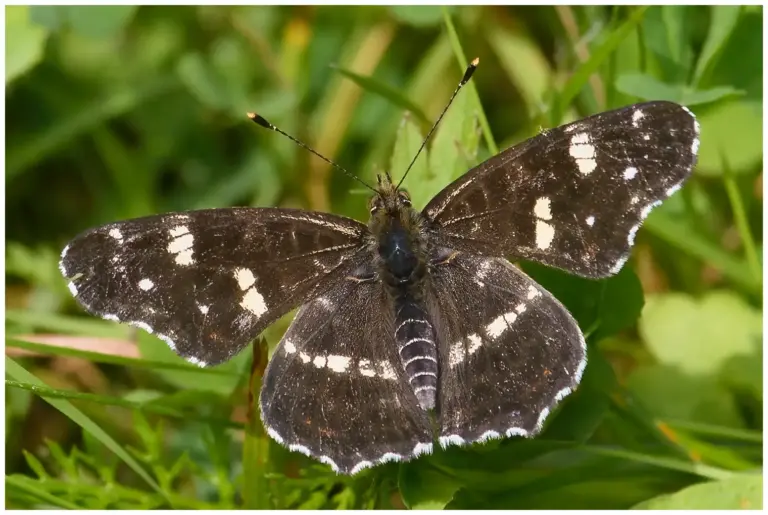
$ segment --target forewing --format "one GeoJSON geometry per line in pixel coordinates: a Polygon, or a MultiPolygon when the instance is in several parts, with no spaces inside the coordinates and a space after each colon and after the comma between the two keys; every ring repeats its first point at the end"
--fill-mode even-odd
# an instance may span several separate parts
{"type": "Polygon", "coordinates": [[[232,357],[276,319],[344,276],[346,265],[362,248],[366,227],[356,221],[326,214],[275,208],[231,208],[165,214],[110,224],[79,234],[62,252],[60,267],[74,296],[88,311],[107,319],[129,323],[155,333],[181,355],[202,366],[220,363],[232,357]]]}
{"type": "Polygon", "coordinates": [[[576,321],[553,296],[504,259],[482,257],[458,253],[446,264],[436,267],[432,273],[435,294],[433,311],[440,349],[440,441],[442,445],[461,444],[514,435],[532,436],[538,432],[551,409],[578,385],[586,363],[585,341],[576,321]]]}
{"type": "Polygon", "coordinates": [[[582,276],[596,278],[616,274],[626,261],[637,230],[652,208],[676,191],[689,176],[695,163],[699,144],[699,126],[689,109],[670,102],[649,102],[603,113],[544,132],[525,142],[501,153],[473,169],[439,193],[425,208],[424,214],[436,224],[441,245],[491,256],[524,258],[560,268],[582,276]]]}
{"type": "Polygon", "coordinates": [[[293,323],[276,349],[268,365],[260,398],[262,419],[271,437],[292,450],[304,453],[332,466],[337,472],[352,473],[386,461],[404,461],[431,450],[433,438],[427,413],[420,408],[400,362],[396,344],[392,308],[380,282],[346,279],[331,290],[301,308],[293,323]]]}

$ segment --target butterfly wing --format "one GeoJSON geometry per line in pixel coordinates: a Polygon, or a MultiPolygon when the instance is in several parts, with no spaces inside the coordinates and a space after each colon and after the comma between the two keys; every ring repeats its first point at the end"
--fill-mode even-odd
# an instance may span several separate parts
{"type": "Polygon", "coordinates": [[[422,212],[439,227],[438,237],[442,246],[492,256],[509,256],[536,261],[587,277],[598,278],[615,274],[626,261],[637,230],[651,209],[677,190],[690,174],[696,160],[699,142],[699,127],[691,111],[671,102],[649,102],[603,113],[544,132],[525,142],[501,153],[468,172],[437,195],[422,212]]]}
{"type": "Polygon", "coordinates": [[[576,322],[560,302],[503,258],[489,258],[458,252],[446,263],[434,268],[431,311],[438,337],[440,357],[440,441],[442,445],[461,444],[514,435],[532,436],[538,432],[551,409],[577,386],[586,365],[586,348],[583,336],[576,322]]]}
{"type": "Polygon", "coordinates": [[[276,319],[344,276],[348,261],[361,250],[368,229],[358,222],[337,216],[288,209],[258,208],[234,208],[172,213],[109,224],[83,233],[72,240],[62,253],[60,267],[74,296],[88,311],[107,319],[130,323],[156,334],[167,342],[177,353],[202,366],[220,363],[232,357],[276,319]]]}
{"type": "Polygon", "coordinates": [[[304,453],[332,466],[337,472],[353,473],[382,462],[406,460],[432,449],[432,431],[427,413],[420,408],[400,362],[395,339],[393,311],[389,297],[379,281],[359,279],[373,274],[356,272],[341,281],[326,293],[303,306],[272,356],[266,371],[260,399],[262,418],[270,436],[292,450],[304,453]]]}

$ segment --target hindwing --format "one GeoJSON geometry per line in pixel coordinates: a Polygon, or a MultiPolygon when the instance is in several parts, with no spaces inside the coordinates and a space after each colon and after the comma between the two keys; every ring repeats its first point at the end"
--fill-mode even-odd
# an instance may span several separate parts
{"type": "Polygon", "coordinates": [[[382,462],[407,460],[422,453],[431,452],[433,439],[428,413],[421,409],[401,362],[395,337],[394,314],[390,300],[380,281],[360,279],[371,276],[364,263],[361,268],[300,309],[294,321],[276,349],[267,367],[260,399],[262,418],[270,436],[290,449],[316,458],[342,473],[353,473],[382,462]]]}
{"type": "Polygon", "coordinates": [[[549,293],[506,260],[458,253],[445,264],[435,267],[432,273],[433,291],[432,312],[440,347],[440,441],[442,445],[461,444],[514,435],[532,436],[538,432],[551,409],[577,386],[586,365],[586,346],[581,330],[566,308],[549,293]]]}

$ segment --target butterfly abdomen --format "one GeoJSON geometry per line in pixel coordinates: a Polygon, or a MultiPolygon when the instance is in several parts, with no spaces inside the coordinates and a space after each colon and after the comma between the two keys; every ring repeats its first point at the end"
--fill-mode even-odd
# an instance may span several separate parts
{"type": "Polygon", "coordinates": [[[436,404],[438,363],[437,362],[437,350],[433,326],[425,311],[409,293],[404,293],[395,298],[395,337],[398,347],[399,354],[409,382],[422,408],[426,410],[434,408],[436,404]]]}

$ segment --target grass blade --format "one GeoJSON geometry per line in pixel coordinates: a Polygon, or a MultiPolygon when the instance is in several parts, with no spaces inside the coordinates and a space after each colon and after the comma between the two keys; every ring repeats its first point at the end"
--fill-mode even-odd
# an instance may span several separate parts
{"type": "MultiPolygon", "coordinates": [[[[41,397],[47,402],[60,411],[83,429],[92,435],[106,447],[112,451],[143,479],[150,487],[165,498],[165,494],[159,486],[130,454],[126,450],[91,419],[68,401],[41,397]]],[[[7,357],[5,361],[6,374],[18,381],[48,388],[48,386],[13,360],[7,357]]]]}
{"type": "Polygon", "coordinates": [[[56,389],[40,385],[6,379],[6,386],[29,391],[45,399],[70,399],[126,408],[180,419],[233,428],[242,428],[242,425],[230,420],[210,417],[198,417],[193,414],[180,411],[170,407],[155,403],[148,403],[132,401],[123,398],[68,390],[56,389]]]}
{"type": "Polygon", "coordinates": [[[179,360],[179,362],[168,362],[133,358],[78,349],[73,348],[27,341],[9,337],[6,341],[6,348],[18,348],[47,355],[63,356],[86,359],[96,363],[112,364],[135,368],[144,368],[162,370],[178,370],[186,372],[220,375],[230,375],[231,371],[223,369],[211,368],[202,368],[188,364],[179,360]]]}
{"type": "Polygon", "coordinates": [[[350,79],[362,88],[378,95],[390,101],[396,106],[409,111],[428,127],[431,123],[425,113],[413,102],[404,95],[401,90],[395,88],[372,77],[367,77],[353,72],[343,67],[335,65],[331,65],[331,67],[350,79]]]}
{"type": "Polygon", "coordinates": [[[590,77],[619,46],[641,20],[648,6],[636,7],[628,19],[609,35],[605,41],[591,52],[590,58],[581,65],[566,82],[561,91],[556,97],[552,107],[551,122],[552,126],[560,125],[563,115],[573,100],[588,81],[590,77]]]}
{"type": "MultiPolygon", "coordinates": [[[[480,124],[486,143],[491,154],[494,155],[499,153],[499,149],[492,135],[488,121],[484,111],[474,82],[470,81],[466,86],[474,101],[477,108],[477,113],[480,124]]],[[[445,23],[454,52],[461,67],[462,72],[468,65],[460,40],[451,19],[449,10],[444,7],[443,12],[445,23]]]]}
{"type": "Polygon", "coordinates": [[[736,259],[718,245],[709,241],[692,230],[685,224],[659,211],[645,221],[643,225],[644,230],[664,240],[671,245],[709,264],[718,270],[730,280],[751,294],[759,295],[763,291],[760,282],[755,280],[748,266],[745,262],[736,259]]]}
{"type": "Polygon", "coordinates": [[[12,475],[7,475],[5,479],[6,485],[6,508],[8,508],[7,501],[9,492],[15,489],[27,495],[37,499],[41,502],[64,509],[77,510],[82,509],[82,507],[72,503],[54,495],[50,494],[42,488],[37,488],[36,484],[30,481],[26,476],[12,475]]]}
{"type": "Polygon", "coordinates": [[[744,247],[745,257],[755,281],[760,284],[762,280],[762,274],[761,265],[754,239],[752,235],[743,202],[737,186],[734,180],[732,171],[724,155],[722,155],[723,167],[724,173],[723,180],[733,213],[735,223],[744,247]]]}
{"type": "Polygon", "coordinates": [[[612,457],[678,471],[712,479],[727,479],[733,477],[738,474],[733,472],[719,468],[699,463],[693,463],[674,458],[658,456],[654,456],[625,450],[593,446],[583,446],[582,449],[588,452],[595,454],[612,457]]]}

